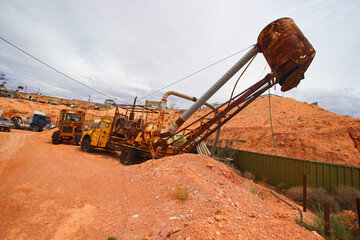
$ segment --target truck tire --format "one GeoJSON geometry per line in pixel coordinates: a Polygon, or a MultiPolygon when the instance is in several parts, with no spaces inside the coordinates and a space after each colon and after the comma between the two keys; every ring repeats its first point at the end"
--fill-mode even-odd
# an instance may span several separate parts
{"type": "Polygon", "coordinates": [[[124,165],[131,165],[137,163],[139,160],[139,153],[137,149],[127,147],[121,151],[120,158],[120,162],[124,165]]]}
{"type": "Polygon", "coordinates": [[[80,145],[81,144],[80,141],[83,133],[81,132],[79,133],[77,133],[75,137],[75,143],[76,145],[80,145]]]}
{"type": "Polygon", "coordinates": [[[86,152],[90,152],[94,149],[93,148],[90,143],[91,143],[91,141],[89,137],[87,137],[83,139],[81,143],[81,147],[82,151],[86,152]]]}
{"type": "Polygon", "coordinates": [[[60,136],[60,131],[58,130],[59,131],[55,131],[52,135],[52,143],[55,144],[59,144],[61,143],[60,136]]]}
{"type": "Polygon", "coordinates": [[[40,127],[36,125],[35,125],[33,126],[32,127],[32,131],[36,132],[40,132],[40,127]]]}

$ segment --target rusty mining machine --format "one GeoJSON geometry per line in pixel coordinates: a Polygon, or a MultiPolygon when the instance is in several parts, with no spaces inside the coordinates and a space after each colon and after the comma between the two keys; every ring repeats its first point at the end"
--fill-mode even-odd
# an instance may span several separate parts
{"type": "Polygon", "coordinates": [[[66,141],[70,141],[74,140],[75,144],[79,144],[81,136],[81,134],[84,128],[84,125],[86,112],[77,110],[73,110],[63,109],[60,112],[60,116],[57,123],[60,129],[52,133],[52,143],[55,144],[59,144],[63,142],[64,140],[66,141]]]}
{"type": "Polygon", "coordinates": [[[120,159],[123,164],[128,165],[139,161],[140,157],[144,159],[155,158],[183,153],[192,152],[196,146],[206,139],[268,89],[277,84],[281,84],[281,90],[284,92],[296,87],[303,78],[306,71],[315,55],[315,50],[291,18],[281,18],[271,23],[262,30],[258,37],[256,44],[210,88],[198,99],[172,92],[164,95],[161,104],[161,109],[157,110],[149,109],[144,106],[136,105],[136,97],[133,106],[123,105],[116,109],[114,117],[106,117],[102,119],[96,128],[83,134],[81,145],[83,151],[89,151],[94,147],[98,147],[121,151],[120,159]],[[205,102],[214,94],[234,75],[259,52],[263,54],[271,69],[271,73],[267,74],[264,78],[223,104],[215,108],[205,102]],[[194,104],[165,130],[164,123],[167,97],[170,93],[186,99],[193,100],[194,104]],[[211,111],[186,126],[184,123],[204,104],[213,107],[211,111]],[[157,114],[156,121],[149,121],[148,114],[157,114]],[[137,119],[135,114],[141,112],[137,119]]]}

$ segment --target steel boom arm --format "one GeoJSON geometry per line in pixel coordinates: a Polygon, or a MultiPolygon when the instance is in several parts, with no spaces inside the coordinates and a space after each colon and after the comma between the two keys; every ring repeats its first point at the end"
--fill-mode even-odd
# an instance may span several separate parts
{"type": "Polygon", "coordinates": [[[205,115],[196,121],[179,130],[176,134],[183,132],[186,137],[187,141],[182,144],[177,150],[177,154],[184,152],[190,152],[199,144],[206,139],[218,129],[230,120],[237,114],[245,108],[268,89],[275,85],[276,83],[273,79],[272,73],[267,75],[267,76],[244,91],[238,95],[234,97],[227,102],[217,108],[220,112],[214,117],[208,117],[212,112],[205,115]],[[193,127],[198,124],[200,125],[195,128],[196,129],[190,130],[192,126],[193,127]],[[233,111],[231,110],[236,109],[233,111]]]}

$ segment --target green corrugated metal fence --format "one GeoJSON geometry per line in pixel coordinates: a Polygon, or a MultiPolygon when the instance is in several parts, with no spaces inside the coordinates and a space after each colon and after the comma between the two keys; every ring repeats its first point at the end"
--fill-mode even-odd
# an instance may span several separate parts
{"type": "Polygon", "coordinates": [[[243,172],[247,171],[253,173],[258,180],[262,180],[274,186],[281,184],[286,184],[285,187],[302,186],[303,176],[305,173],[307,177],[307,186],[314,187],[321,187],[331,192],[335,190],[337,186],[342,185],[351,186],[360,189],[360,168],[356,167],[320,162],[303,160],[276,156],[237,150],[233,158],[238,169],[243,172]]]}

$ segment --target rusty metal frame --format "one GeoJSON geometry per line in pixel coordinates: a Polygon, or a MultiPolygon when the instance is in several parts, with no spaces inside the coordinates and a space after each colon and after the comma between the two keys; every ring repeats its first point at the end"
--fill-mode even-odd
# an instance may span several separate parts
{"type": "Polygon", "coordinates": [[[218,115],[214,117],[207,117],[214,112],[207,113],[202,117],[188,125],[182,128],[170,136],[162,140],[158,145],[163,145],[172,146],[177,149],[175,149],[174,154],[177,154],[187,152],[191,152],[198,144],[206,139],[218,129],[246,107],[258,97],[268,89],[275,85],[277,82],[274,81],[272,75],[268,74],[267,76],[255,84],[244,91],[223,104],[217,107],[217,110],[220,110],[218,115]],[[177,134],[182,134],[188,140],[178,147],[174,146],[177,141],[175,141],[169,144],[165,142],[177,134]],[[234,112],[229,112],[235,108],[237,108],[234,112]],[[196,128],[196,124],[201,124],[196,128]],[[221,110],[224,106],[225,108],[221,110]],[[197,140],[195,139],[200,138],[197,140]]]}

